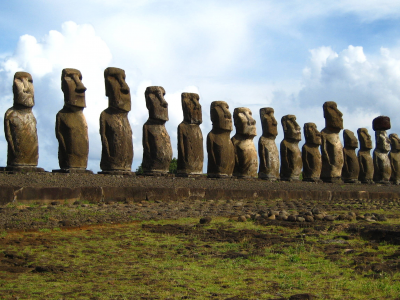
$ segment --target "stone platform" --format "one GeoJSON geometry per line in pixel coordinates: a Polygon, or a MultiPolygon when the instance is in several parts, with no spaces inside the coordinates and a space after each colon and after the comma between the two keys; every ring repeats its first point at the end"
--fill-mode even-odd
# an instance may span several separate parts
{"type": "Polygon", "coordinates": [[[271,200],[275,199],[288,200],[317,200],[322,201],[351,200],[379,200],[388,201],[400,199],[400,186],[349,184],[314,183],[306,182],[271,182],[259,179],[208,179],[204,176],[195,178],[167,177],[152,177],[113,175],[85,174],[31,173],[27,174],[0,174],[0,206],[11,202],[26,203],[46,203],[56,201],[69,203],[78,200],[85,200],[91,203],[114,201],[140,202],[144,200],[153,201],[172,201],[179,200],[183,201],[204,200],[242,200],[246,199],[261,200],[271,200]]]}

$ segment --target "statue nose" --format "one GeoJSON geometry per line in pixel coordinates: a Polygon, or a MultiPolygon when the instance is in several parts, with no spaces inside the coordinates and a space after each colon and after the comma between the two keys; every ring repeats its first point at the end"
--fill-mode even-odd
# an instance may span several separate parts
{"type": "Polygon", "coordinates": [[[75,91],[78,93],[83,93],[87,90],[85,86],[80,82],[78,83],[77,83],[75,91]]]}

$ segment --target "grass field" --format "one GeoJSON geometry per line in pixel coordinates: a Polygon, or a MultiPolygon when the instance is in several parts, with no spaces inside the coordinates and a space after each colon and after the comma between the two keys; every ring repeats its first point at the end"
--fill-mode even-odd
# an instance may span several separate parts
{"type": "Polygon", "coordinates": [[[308,293],[320,299],[400,299],[399,247],[384,242],[378,243],[362,239],[356,231],[349,231],[345,222],[321,223],[309,228],[294,228],[258,225],[252,221],[244,222],[233,222],[223,217],[214,219],[209,225],[198,225],[198,219],[135,222],[130,224],[89,226],[77,229],[46,229],[36,232],[0,232],[0,299],[286,299],[295,294],[308,293]]]}

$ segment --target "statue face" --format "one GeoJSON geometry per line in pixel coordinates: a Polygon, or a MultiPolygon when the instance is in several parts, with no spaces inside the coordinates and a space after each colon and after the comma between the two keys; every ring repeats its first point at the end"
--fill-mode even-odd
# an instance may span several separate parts
{"type": "Polygon", "coordinates": [[[347,148],[355,149],[358,148],[358,141],[353,132],[349,130],[345,129],[343,133],[344,143],[344,147],[347,148]]]}
{"type": "Polygon", "coordinates": [[[34,90],[32,77],[29,73],[23,72],[16,72],[14,76],[13,88],[14,100],[14,104],[23,105],[21,106],[29,107],[33,107],[34,105],[34,90]]]}
{"type": "Polygon", "coordinates": [[[325,122],[326,123],[326,127],[334,131],[340,132],[339,131],[344,128],[343,127],[343,117],[342,119],[343,114],[338,110],[336,103],[332,101],[327,101],[329,102],[325,102],[323,106],[325,122]]]}
{"type": "Polygon", "coordinates": [[[145,92],[146,106],[149,111],[149,118],[151,119],[163,121],[167,121],[169,120],[168,115],[168,104],[165,100],[164,98],[165,92],[164,88],[159,86],[153,86],[151,87],[147,87],[145,92]]]}
{"type": "Polygon", "coordinates": [[[298,141],[302,140],[301,139],[301,129],[297,122],[296,121],[296,117],[293,115],[287,115],[283,117],[282,118],[281,122],[284,130],[284,138],[286,139],[290,139],[298,141]]]}
{"type": "Polygon", "coordinates": [[[263,135],[266,136],[271,136],[276,137],[278,134],[277,126],[278,124],[274,116],[274,109],[272,108],[266,107],[268,108],[261,108],[260,111],[260,116],[262,125],[263,135]]]}
{"type": "Polygon", "coordinates": [[[390,150],[390,141],[387,135],[386,131],[382,130],[377,130],[376,132],[375,130],[376,148],[383,152],[389,152],[390,150]]]}
{"type": "Polygon", "coordinates": [[[371,150],[373,147],[371,137],[369,134],[367,129],[365,128],[360,128],[357,130],[358,136],[358,138],[360,142],[360,150],[371,150]]]}
{"type": "Polygon", "coordinates": [[[304,126],[304,133],[307,145],[308,144],[321,145],[321,134],[317,129],[317,127],[315,123],[305,123],[304,126]]]}
{"type": "Polygon", "coordinates": [[[105,80],[106,95],[109,99],[109,107],[113,107],[123,111],[128,112],[131,110],[131,101],[130,90],[125,80],[125,71],[121,69],[109,67],[105,70],[104,74],[105,80]]]}
{"type": "Polygon", "coordinates": [[[182,106],[184,118],[184,121],[190,124],[201,124],[202,122],[202,108],[199,102],[199,95],[194,93],[182,93],[181,96],[182,106]]]}
{"type": "Polygon", "coordinates": [[[396,152],[400,151],[400,139],[397,134],[390,134],[389,137],[391,144],[391,150],[392,152],[396,152]]]}
{"type": "Polygon", "coordinates": [[[85,100],[85,94],[86,88],[81,81],[82,80],[82,76],[80,71],[75,69],[63,69],[62,74],[62,79],[61,77],[62,83],[61,88],[64,93],[64,100],[65,104],[82,108],[86,107],[85,100]]]}
{"type": "Polygon", "coordinates": [[[256,122],[252,116],[252,114],[251,110],[247,108],[242,107],[240,108],[235,108],[234,113],[234,124],[236,129],[236,133],[253,137],[256,136],[256,122]]]}
{"type": "Polygon", "coordinates": [[[211,107],[210,111],[211,119],[213,126],[213,128],[218,129],[229,131],[232,131],[232,117],[227,103],[223,101],[215,101],[211,103],[211,107]]]}

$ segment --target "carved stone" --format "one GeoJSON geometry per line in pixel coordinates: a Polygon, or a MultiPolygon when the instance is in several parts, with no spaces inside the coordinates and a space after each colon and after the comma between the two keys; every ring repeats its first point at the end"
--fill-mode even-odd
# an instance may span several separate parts
{"type": "Polygon", "coordinates": [[[324,103],[323,107],[325,122],[325,128],[321,132],[321,150],[322,162],[321,179],[325,182],[341,182],[341,176],[344,160],[342,146],[339,136],[339,132],[343,129],[343,124],[342,113],[337,108],[336,102],[329,101],[324,103]]]}
{"type": "Polygon", "coordinates": [[[389,158],[392,170],[391,177],[390,181],[395,185],[399,185],[400,183],[400,139],[397,134],[390,134],[389,137],[391,144],[391,150],[389,154],[389,158]]]}
{"type": "Polygon", "coordinates": [[[358,179],[359,175],[359,171],[360,169],[358,159],[355,150],[358,146],[358,141],[353,132],[346,129],[343,133],[344,144],[343,153],[344,159],[344,163],[342,171],[342,178],[345,183],[359,183],[358,179]]]}
{"type": "Polygon", "coordinates": [[[375,136],[376,146],[373,152],[374,169],[374,173],[373,180],[377,183],[386,184],[390,184],[391,170],[390,159],[389,161],[388,153],[390,150],[390,141],[387,136],[386,129],[390,129],[390,118],[383,116],[379,116],[373,120],[373,127],[375,131],[375,136]]]}
{"type": "Polygon", "coordinates": [[[235,164],[235,154],[234,147],[230,138],[230,133],[232,130],[232,117],[227,103],[223,101],[212,101],[210,109],[210,113],[212,124],[212,128],[207,137],[207,147],[208,157],[207,176],[210,178],[214,178],[231,177],[232,175],[235,164]]]}
{"type": "Polygon", "coordinates": [[[296,117],[293,115],[287,115],[282,117],[281,122],[283,127],[284,133],[284,138],[280,145],[281,166],[280,169],[280,179],[284,181],[296,181],[301,179],[299,177],[303,168],[302,161],[302,156],[298,144],[301,139],[301,131],[300,127],[296,121],[296,117]]]}
{"type": "Polygon", "coordinates": [[[316,123],[304,123],[304,135],[306,141],[302,148],[303,175],[303,181],[315,182],[319,182],[321,181],[320,177],[322,165],[322,161],[320,152],[319,147],[321,144],[321,133],[317,129],[316,123]]]}
{"type": "Polygon", "coordinates": [[[199,100],[199,95],[194,93],[182,93],[181,96],[182,105],[184,120],[178,125],[178,148],[177,175],[183,177],[201,175],[203,172],[203,162],[204,158],[203,147],[203,136],[199,125],[202,123],[202,109],[199,100]]]}
{"type": "Polygon", "coordinates": [[[360,144],[360,149],[358,152],[358,158],[360,170],[359,175],[359,180],[361,183],[372,184],[374,183],[373,179],[374,169],[373,160],[370,151],[373,147],[371,137],[368,132],[367,128],[359,128],[357,131],[360,144]]]}
{"type": "Polygon", "coordinates": [[[58,112],[56,118],[56,126],[55,130],[59,145],[58,155],[60,170],[53,170],[53,172],[78,173],[93,173],[90,171],[86,170],[88,159],[89,148],[88,131],[88,127],[82,110],[86,107],[85,98],[85,94],[86,88],[81,81],[82,77],[81,72],[75,69],[63,69],[61,79],[61,88],[64,94],[64,108],[58,112]]]}
{"type": "Polygon", "coordinates": [[[125,80],[125,71],[121,69],[109,67],[104,71],[106,95],[109,101],[109,107],[102,112],[100,116],[100,132],[102,144],[102,153],[100,166],[102,170],[99,174],[122,175],[132,175],[131,168],[133,156],[132,130],[128,118],[128,113],[131,109],[131,101],[130,90],[125,80]]]}
{"type": "Polygon", "coordinates": [[[32,111],[34,104],[34,90],[32,77],[29,73],[23,72],[16,72],[14,76],[13,86],[14,102],[13,106],[6,111],[4,119],[4,124],[5,136],[8,143],[7,164],[6,171],[13,172],[42,172],[45,170],[36,167],[38,163],[38,139],[36,125],[36,119],[32,111]]]}
{"type": "Polygon", "coordinates": [[[278,149],[275,142],[276,136],[278,135],[277,126],[277,122],[274,116],[274,109],[269,107],[260,109],[260,116],[262,125],[262,129],[263,133],[259,140],[258,145],[258,151],[260,162],[258,174],[259,178],[268,180],[273,181],[279,180],[280,176],[279,175],[279,154],[278,149]]]}
{"type": "Polygon", "coordinates": [[[143,127],[143,136],[142,140],[143,144],[143,159],[142,166],[144,175],[154,176],[167,174],[169,171],[169,166],[172,159],[172,148],[169,135],[165,127],[165,122],[169,120],[168,115],[168,103],[164,100],[165,91],[163,87],[157,86],[150,86],[152,87],[147,87],[145,92],[146,106],[149,111],[149,117],[143,127]]]}
{"type": "Polygon", "coordinates": [[[256,135],[256,121],[253,119],[251,110],[244,107],[235,108],[233,117],[236,130],[236,134],[231,138],[235,151],[235,165],[233,175],[239,178],[253,178],[257,177],[258,161],[257,152],[253,140],[256,135]]]}

